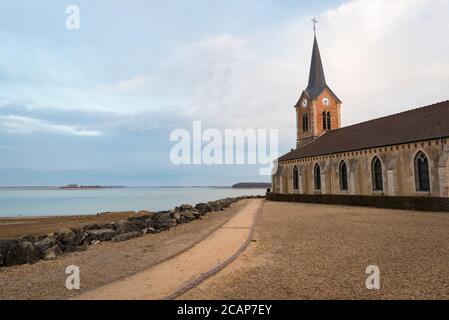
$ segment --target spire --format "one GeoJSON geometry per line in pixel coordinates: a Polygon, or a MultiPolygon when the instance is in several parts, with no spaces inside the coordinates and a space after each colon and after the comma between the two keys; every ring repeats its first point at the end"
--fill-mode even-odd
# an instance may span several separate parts
{"type": "Polygon", "coordinates": [[[324,72],[321,58],[316,36],[314,38],[314,42],[312,56],[311,65],[310,70],[309,81],[307,89],[310,93],[314,92],[317,90],[319,90],[318,94],[325,88],[326,84],[324,72]]]}
{"type": "MultiPolygon", "coordinates": [[[[313,100],[317,98],[323,91],[323,90],[328,89],[329,91],[335,98],[338,102],[342,102],[339,99],[332,91],[326,83],[321,57],[316,36],[316,33],[314,36],[314,40],[312,56],[309,78],[309,82],[307,87],[305,91],[309,98],[313,100]]],[[[315,27],[316,21],[314,21],[314,29],[315,27]]]]}

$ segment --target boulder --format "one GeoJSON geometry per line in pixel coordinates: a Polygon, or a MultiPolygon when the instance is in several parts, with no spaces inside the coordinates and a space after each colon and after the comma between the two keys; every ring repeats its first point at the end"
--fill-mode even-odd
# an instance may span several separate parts
{"type": "Polygon", "coordinates": [[[180,212],[189,211],[195,208],[192,205],[188,204],[184,204],[179,207],[176,207],[175,210],[176,212],[180,212]]]}
{"type": "Polygon", "coordinates": [[[68,228],[64,228],[59,231],[56,236],[59,241],[64,244],[75,244],[76,240],[76,234],[73,230],[68,228]]]}
{"type": "Polygon", "coordinates": [[[88,225],[84,227],[84,231],[96,230],[111,229],[112,229],[114,224],[110,223],[105,223],[107,224],[96,224],[88,225]]]}
{"type": "Polygon", "coordinates": [[[19,265],[29,263],[33,263],[39,260],[39,253],[30,241],[23,241],[19,240],[14,243],[10,248],[7,255],[4,265],[8,266],[19,265]]]}
{"type": "Polygon", "coordinates": [[[180,212],[174,212],[172,216],[174,220],[177,220],[175,221],[179,224],[182,223],[181,218],[182,216],[180,212]]]}
{"type": "Polygon", "coordinates": [[[181,215],[180,220],[181,223],[187,223],[196,220],[196,218],[192,211],[187,211],[185,212],[181,212],[180,215],[181,215]]]}
{"type": "Polygon", "coordinates": [[[150,227],[145,229],[147,229],[147,232],[145,233],[150,234],[155,234],[161,232],[153,228],[150,227]]]}
{"type": "Polygon", "coordinates": [[[97,230],[89,230],[88,233],[88,237],[90,241],[94,240],[105,241],[109,241],[116,235],[116,231],[115,231],[112,229],[101,229],[97,230]]]}
{"type": "Polygon", "coordinates": [[[54,260],[59,256],[62,254],[61,248],[57,245],[47,249],[44,254],[43,257],[43,259],[47,261],[50,260],[54,260]]]}
{"type": "Polygon", "coordinates": [[[148,219],[146,220],[145,221],[145,228],[147,229],[151,228],[155,228],[157,223],[157,221],[152,219],[148,219]]]}
{"type": "Polygon", "coordinates": [[[142,232],[136,231],[135,231],[127,233],[119,234],[113,237],[111,241],[114,242],[119,242],[128,240],[134,238],[139,237],[143,235],[142,232]]]}
{"type": "Polygon", "coordinates": [[[200,210],[194,209],[193,209],[189,212],[196,218],[194,219],[198,219],[202,216],[200,212],[198,211],[200,210]]]}
{"type": "Polygon", "coordinates": [[[27,236],[24,236],[19,240],[23,241],[27,241],[33,243],[37,241],[37,238],[35,236],[29,235],[25,235],[27,236]]]}
{"type": "Polygon", "coordinates": [[[169,220],[154,220],[154,225],[153,229],[155,229],[161,231],[168,230],[173,228],[176,227],[177,223],[175,219],[171,219],[169,220]]]}
{"type": "Polygon", "coordinates": [[[9,240],[0,240],[0,266],[4,266],[2,265],[6,264],[6,260],[8,253],[10,249],[15,243],[15,241],[9,240]]]}
{"type": "Polygon", "coordinates": [[[221,207],[226,208],[230,206],[232,202],[229,198],[224,199],[218,200],[218,204],[219,203],[221,207]]]}
{"type": "Polygon", "coordinates": [[[46,251],[51,248],[57,245],[57,241],[55,237],[51,237],[45,236],[45,237],[38,241],[33,244],[36,249],[38,252],[40,257],[43,257],[46,251]]]}
{"type": "Polygon", "coordinates": [[[201,215],[204,215],[212,211],[212,207],[207,203],[198,203],[200,204],[196,204],[195,208],[198,210],[201,215]]]}
{"type": "Polygon", "coordinates": [[[207,203],[211,206],[213,212],[214,211],[220,211],[224,209],[222,207],[218,201],[212,201],[207,203]]]}
{"type": "Polygon", "coordinates": [[[169,211],[160,211],[162,212],[157,212],[153,218],[152,218],[153,220],[162,221],[168,221],[173,219],[173,212],[169,211]]]}
{"type": "Polygon", "coordinates": [[[113,227],[117,234],[127,233],[135,231],[139,231],[143,230],[146,226],[145,220],[136,220],[132,221],[126,220],[122,220],[116,223],[115,223],[113,227]]]}

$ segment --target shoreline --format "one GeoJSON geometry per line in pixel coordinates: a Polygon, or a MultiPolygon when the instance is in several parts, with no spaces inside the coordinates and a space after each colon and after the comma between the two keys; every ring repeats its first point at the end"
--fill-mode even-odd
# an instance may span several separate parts
{"type": "Polygon", "coordinates": [[[7,267],[0,267],[0,283],[4,284],[0,288],[0,299],[36,299],[40,300],[57,299],[67,299],[147,269],[183,252],[203,240],[234,216],[242,208],[248,203],[249,199],[244,199],[223,210],[211,212],[201,218],[188,223],[179,225],[171,230],[154,234],[147,234],[140,237],[121,242],[102,242],[96,245],[89,245],[86,251],[64,253],[55,260],[51,261],[41,260],[32,264],[26,264],[7,267]],[[80,291],[74,290],[67,290],[65,283],[67,276],[64,271],[68,265],[78,265],[82,271],[82,286],[80,291]]]}
{"type": "Polygon", "coordinates": [[[0,219],[0,266],[10,266],[34,263],[40,260],[53,260],[65,252],[85,251],[88,246],[96,245],[102,242],[122,242],[148,234],[153,234],[171,230],[179,226],[200,219],[211,212],[222,211],[236,202],[255,197],[237,197],[235,198],[226,198],[204,203],[198,203],[194,205],[182,204],[168,211],[129,211],[118,213],[109,213],[85,216],[63,216],[51,218],[34,218],[0,219]]]}
{"type": "Polygon", "coordinates": [[[0,219],[9,218],[27,218],[93,215],[97,214],[147,210],[152,211],[168,210],[182,203],[196,203],[212,201],[216,199],[231,197],[265,195],[265,189],[237,189],[218,187],[208,187],[200,188],[194,187],[186,188],[176,187],[152,188],[131,187],[133,188],[93,189],[6,189],[0,189],[0,219]]]}

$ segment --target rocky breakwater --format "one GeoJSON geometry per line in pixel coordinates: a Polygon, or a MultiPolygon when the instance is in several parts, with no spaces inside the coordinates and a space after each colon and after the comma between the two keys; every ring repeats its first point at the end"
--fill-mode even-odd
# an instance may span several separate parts
{"type": "Polygon", "coordinates": [[[5,267],[30,263],[34,263],[40,260],[53,260],[62,254],[67,253],[87,250],[89,245],[96,245],[102,242],[110,241],[115,242],[125,241],[142,236],[146,234],[153,234],[169,230],[174,228],[178,225],[192,222],[211,212],[223,210],[238,201],[251,198],[264,198],[262,197],[246,197],[229,198],[203,203],[199,203],[194,206],[186,204],[169,211],[153,212],[143,211],[139,212],[140,216],[132,217],[125,220],[103,224],[94,224],[85,226],[82,228],[71,228],[63,229],[57,232],[36,237],[34,236],[27,236],[14,240],[0,240],[0,267],[5,267]]]}

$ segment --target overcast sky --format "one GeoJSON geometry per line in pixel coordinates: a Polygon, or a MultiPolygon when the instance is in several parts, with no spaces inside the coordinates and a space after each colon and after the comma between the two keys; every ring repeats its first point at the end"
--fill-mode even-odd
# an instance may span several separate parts
{"type": "Polygon", "coordinates": [[[313,37],[311,17],[318,18],[318,39],[328,84],[342,101],[342,122],[344,126],[448,99],[449,77],[449,0],[360,0],[356,1],[242,0],[170,0],[166,1],[122,0],[1,0],[0,9],[0,185],[62,185],[67,183],[129,185],[226,185],[242,181],[268,181],[268,177],[259,177],[257,166],[175,166],[170,163],[170,132],[176,128],[191,129],[193,120],[201,120],[206,128],[272,128],[280,130],[281,153],[295,146],[295,115],[293,107],[307,83],[313,37]],[[81,17],[81,30],[70,31],[65,28],[66,8],[70,4],[79,5],[81,17]]]}

